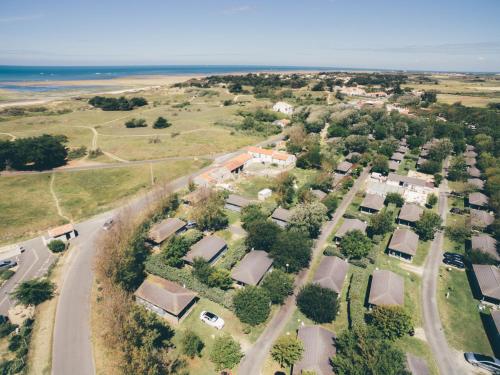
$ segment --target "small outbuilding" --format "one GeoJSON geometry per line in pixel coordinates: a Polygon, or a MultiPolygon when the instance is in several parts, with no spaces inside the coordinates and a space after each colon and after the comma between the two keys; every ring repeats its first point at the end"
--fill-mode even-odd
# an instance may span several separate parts
{"type": "Polygon", "coordinates": [[[472,158],[468,157],[470,158],[465,158],[465,162],[468,167],[474,167],[476,164],[477,163],[475,158],[472,158]]]}
{"type": "Polygon", "coordinates": [[[404,306],[404,279],[400,276],[388,270],[375,270],[372,275],[369,297],[368,302],[370,306],[385,305],[395,305],[404,306]]]}
{"type": "Polygon", "coordinates": [[[376,213],[380,211],[384,207],[384,203],[385,199],[382,195],[375,194],[371,194],[367,193],[360,206],[360,210],[366,213],[376,213]]]}
{"type": "Polygon", "coordinates": [[[398,163],[401,163],[404,159],[404,154],[402,153],[397,152],[393,153],[390,159],[390,160],[394,161],[398,163]]]}
{"type": "Polygon", "coordinates": [[[260,201],[264,201],[272,196],[272,190],[268,188],[267,188],[260,190],[258,193],[258,200],[260,201]]]}
{"type": "Polygon", "coordinates": [[[388,246],[388,254],[399,258],[403,260],[411,262],[416,254],[418,246],[419,236],[411,230],[404,228],[397,228],[394,232],[392,236],[391,240],[388,246]]]}
{"type": "Polygon", "coordinates": [[[189,264],[193,264],[195,258],[202,258],[210,263],[214,263],[227,248],[227,244],[223,239],[216,235],[211,235],[205,237],[193,245],[191,247],[188,253],[182,258],[185,262],[189,264]]]}
{"type": "Polygon", "coordinates": [[[304,351],[301,360],[294,365],[292,375],[299,375],[308,372],[312,372],[318,375],[333,375],[334,373],[331,364],[331,358],[335,356],[336,352],[335,341],[335,334],[332,332],[320,326],[303,326],[299,328],[297,336],[299,340],[303,343],[304,351]]]}
{"type": "Polygon", "coordinates": [[[500,305],[500,270],[498,267],[491,265],[484,265],[474,264],[472,266],[473,270],[477,283],[478,288],[481,296],[481,300],[484,302],[495,305],[500,305]]]}
{"type": "Polygon", "coordinates": [[[233,268],[231,275],[232,279],[238,284],[243,286],[246,285],[250,285],[257,286],[271,267],[273,262],[273,259],[269,257],[267,252],[260,250],[252,250],[243,258],[237,266],[233,268]]]}
{"type": "Polygon", "coordinates": [[[327,195],[327,193],[326,193],[321,190],[316,189],[312,189],[311,192],[318,200],[322,201],[327,195]]]}
{"type": "Polygon", "coordinates": [[[186,316],[197,300],[197,295],[191,291],[174,282],[155,276],[149,275],[134,293],[135,297],[137,303],[173,323],[178,323],[186,316]]]}
{"type": "Polygon", "coordinates": [[[60,240],[64,242],[68,241],[73,238],[75,238],[78,234],[73,225],[73,224],[69,223],[64,225],[50,229],[48,231],[48,239],[45,241],[48,243],[54,240],[60,240]]]}
{"type": "Polygon", "coordinates": [[[423,208],[417,204],[405,203],[402,207],[398,216],[398,223],[404,225],[411,226],[415,226],[416,223],[420,218],[423,213],[423,208]]]}
{"type": "Polygon", "coordinates": [[[290,217],[292,216],[292,211],[279,207],[272,212],[271,218],[272,220],[279,225],[284,228],[288,225],[290,217]]]}
{"type": "Polygon", "coordinates": [[[400,165],[401,164],[393,160],[389,160],[388,164],[389,168],[390,171],[394,172],[398,170],[400,165]]]}
{"type": "Polygon", "coordinates": [[[481,172],[478,168],[474,167],[471,167],[467,168],[468,173],[470,177],[475,178],[480,178],[481,176],[481,172]]]}
{"type": "Polygon", "coordinates": [[[335,293],[340,294],[348,271],[349,265],[346,261],[338,257],[334,256],[325,256],[321,261],[319,266],[314,276],[313,283],[319,284],[321,286],[333,290],[335,293]]]}
{"type": "Polygon", "coordinates": [[[149,232],[148,237],[149,241],[155,244],[160,244],[174,235],[183,231],[186,227],[186,222],[177,218],[168,218],[158,223],[153,225],[149,232]]]}
{"type": "Polygon", "coordinates": [[[252,201],[244,197],[237,195],[233,194],[229,194],[229,195],[225,202],[225,208],[232,211],[239,212],[245,207],[251,204],[253,202],[252,201]]]}

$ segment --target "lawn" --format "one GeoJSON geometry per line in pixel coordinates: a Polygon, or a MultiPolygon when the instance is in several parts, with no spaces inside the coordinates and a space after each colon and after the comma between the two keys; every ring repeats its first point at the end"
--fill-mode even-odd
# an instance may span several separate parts
{"type": "Polygon", "coordinates": [[[480,317],[480,313],[478,309],[479,303],[473,296],[465,271],[454,270],[448,271],[445,267],[441,267],[439,275],[438,303],[441,319],[447,339],[451,346],[459,350],[467,352],[470,351],[490,355],[493,353],[487,337],[480,317]],[[449,298],[445,297],[449,291],[449,298]]]}
{"type": "Polygon", "coordinates": [[[0,177],[0,190],[2,193],[0,196],[0,243],[8,243],[23,237],[33,236],[41,231],[60,224],[64,223],[64,220],[58,216],[52,196],[50,192],[50,175],[44,174],[42,175],[31,175],[7,177],[0,177]]]}
{"type": "Polygon", "coordinates": [[[413,260],[413,264],[417,266],[422,266],[424,263],[428,253],[430,249],[431,241],[427,241],[419,240],[418,246],[417,248],[417,252],[413,260]]]}
{"type": "Polygon", "coordinates": [[[230,335],[240,343],[243,351],[249,348],[253,342],[255,342],[265,327],[265,323],[251,329],[249,334],[244,333],[244,326],[232,312],[209,300],[201,298],[190,313],[188,317],[183,320],[179,326],[173,327],[177,330],[173,341],[179,349],[180,347],[179,343],[183,331],[190,329],[199,335],[203,340],[205,347],[202,352],[202,357],[188,360],[188,365],[191,375],[212,375],[216,373],[214,368],[208,357],[215,338],[225,333],[230,335]],[[202,311],[209,311],[214,313],[225,320],[225,327],[220,331],[205,324],[200,321],[199,317],[202,311]]]}
{"type": "Polygon", "coordinates": [[[258,192],[266,188],[271,188],[274,183],[273,179],[267,177],[255,176],[250,176],[239,180],[236,184],[237,193],[241,195],[250,199],[257,199],[258,192]]]}
{"type": "Polygon", "coordinates": [[[500,97],[492,98],[494,97],[472,96],[463,95],[445,94],[437,94],[438,102],[448,104],[453,104],[459,101],[462,105],[472,107],[486,107],[490,103],[500,103],[500,97]]]}

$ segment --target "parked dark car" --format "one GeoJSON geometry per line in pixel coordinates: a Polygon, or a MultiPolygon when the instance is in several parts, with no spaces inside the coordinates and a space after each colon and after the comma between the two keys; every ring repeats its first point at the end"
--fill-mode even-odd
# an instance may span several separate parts
{"type": "Polygon", "coordinates": [[[465,264],[462,262],[454,259],[448,258],[444,258],[443,261],[444,264],[449,265],[455,267],[459,269],[463,269],[465,268],[465,264]]]}
{"type": "Polygon", "coordinates": [[[5,261],[0,261],[0,270],[10,269],[11,268],[17,266],[17,262],[10,260],[3,260],[5,261]]]}
{"type": "Polygon", "coordinates": [[[460,254],[456,253],[446,252],[443,254],[444,258],[446,258],[456,260],[461,261],[459,262],[464,262],[464,256],[460,254]]]}
{"type": "Polygon", "coordinates": [[[462,209],[455,207],[454,207],[450,209],[450,212],[454,214],[460,214],[464,211],[462,209]]]}
{"type": "Polygon", "coordinates": [[[468,362],[475,366],[480,367],[489,371],[494,374],[500,374],[500,360],[496,358],[480,354],[469,352],[465,353],[464,352],[464,356],[467,361],[468,362]]]}

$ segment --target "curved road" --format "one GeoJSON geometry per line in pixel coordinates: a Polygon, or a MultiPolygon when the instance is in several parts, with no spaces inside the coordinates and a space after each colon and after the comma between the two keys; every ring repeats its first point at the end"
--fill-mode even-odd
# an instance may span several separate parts
{"type": "MultiPolygon", "coordinates": [[[[93,279],[93,259],[95,254],[96,240],[103,224],[108,218],[114,216],[121,209],[118,208],[83,222],[75,226],[80,236],[72,241],[70,257],[63,273],[63,282],[59,296],[55,319],[54,338],[52,345],[52,375],[95,375],[94,359],[92,350],[90,320],[90,298],[93,279]]],[[[204,172],[213,166],[209,166],[201,170],[173,181],[168,186],[174,191],[184,188],[193,177],[204,172]]],[[[139,211],[147,205],[150,199],[154,199],[154,192],[150,192],[134,200],[124,207],[129,207],[134,211],[139,211]]],[[[217,158],[217,163],[221,163],[230,158],[242,152],[242,149],[217,158]]],[[[262,142],[256,146],[264,146],[282,139],[281,135],[262,142]]]]}
{"type": "MultiPolygon", "coordinates": [[[[440,318],[436,295],[440,264],[441,264],[444,234],[440,231],[435,236],[425,263],[422,279],[422,290],[421,301],[425,334],[433,353],[441,375],[454,375],[465,374],[456,362],[456,358],[449,346],[444,333],[440,318]]],[[[445,178],[439,188],[438,210],[443,222],[442,225],[446,224],[448,184],[445,178]]],[[[445,161],[445,169],[448,164],[448,160],[445,161]]]]}

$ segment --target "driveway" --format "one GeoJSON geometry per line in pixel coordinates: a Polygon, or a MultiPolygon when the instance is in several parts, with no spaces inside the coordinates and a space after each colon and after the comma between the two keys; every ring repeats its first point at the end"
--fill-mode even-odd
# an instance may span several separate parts
{"type": "MultiPolygon", "coordinates": [[[[296,277],[294,295],[288,297],[285,303],[267,325],[265,329],[259,338],[247,352],[240,365],[238,372],[241,375],[256,375],[260,373],[267,356],[270,352],[271,348],[273,344],[282,332],[286,324],[290,319],[295,309],[295,301],[296,295],[302,286],[307,282],[310,272],[310,268],[300,272],[296,277]]],[[[351,189],[345,196],[331,219],[324,224],[320,236],[316,241],[313,249],[311,265],[316,258],[321,256],[324,247],[328,238],[351,202],[357,192],[365,181],[370,169],[366,167],[351,189]]]]}

